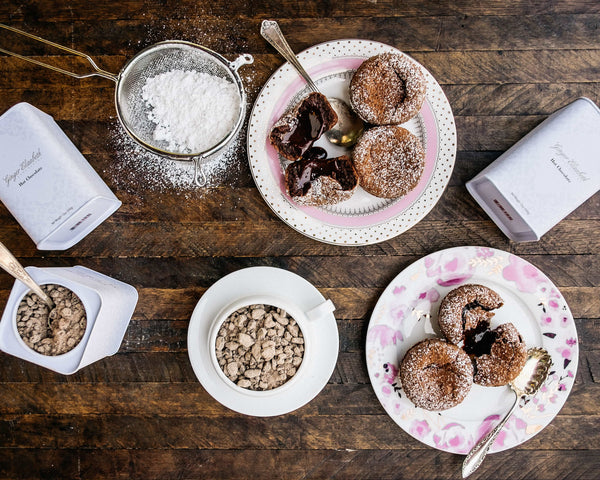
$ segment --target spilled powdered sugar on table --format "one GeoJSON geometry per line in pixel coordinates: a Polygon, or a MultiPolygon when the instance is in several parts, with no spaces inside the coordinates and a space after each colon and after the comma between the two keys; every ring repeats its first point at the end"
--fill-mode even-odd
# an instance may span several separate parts
{"type": "MultiPolygon", "coordinates": [[[[174,191],[185,194],[194,193],[204,194],[204,189],[196,186],[194,182],[194,167],[193,162],[176,161],[151,153],[140,146],[131,139],[118,124],[114,124],[111,130],[111,141],[116,153],[115,163],[111,173],[113,182],[116,188],[124,190],[129,193],[139,192],[141,188],[161,192],[174,191]]],[[[210,188],[235,184],[243,170],[242,164],[245,134],[245,127],[224,151],[216,157],[208,159],[201,165],[206,178],[205,188],[210,188]]]]}

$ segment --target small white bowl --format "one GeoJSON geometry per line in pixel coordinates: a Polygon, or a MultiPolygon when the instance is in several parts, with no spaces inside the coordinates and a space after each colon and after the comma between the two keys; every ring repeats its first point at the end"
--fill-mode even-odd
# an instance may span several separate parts
{"type": "Polygon", "coordinates": [[[68,362],[72,358],[77,358],[77,362],[82,357],[83,351],[88,340],[91,329],[94,322],[94,318],[90,318],[91,313],[90,308],[93,302],[89,302],[89,294],[82,291],[78,288],[86,300],[84,301],[72,287],[79,287],[76,285],[65,285],[65,281],[62,279],[58,281],[51,281],[39,282],[40,286],[47,285],[59,285],[73,292],[80,300],[85,310],[86,318],[86,328],[83,335],[77,344],[70,351],[57,355],[45,355],[30,347],[24,340],[18,330],[17,321],[17,317],[18,309],[22,301],[31,291],[27,290],[21,293],[16,299],[12,309],[12,322],[14,334],[18,341],[24,349],[30,350],[35,355],[39,355],[46,358],[64,359],[68,362]]]}
{"type": "Polygon", "coordinates": [[[137,291],[131,286],[81,266],[73,267],[54,267],[46,268],[26,267],[27,271],[38,284],[55,284],[63,286],[74,292],[80,299],[86,311],[86,330],[78,345],[68,352],[54,356],[41,354],[28,346],[24,341],[18,331],[16,318],[19,304],[29,290],[20,280],[15,282],[0,322],[0,349],[6,353],[65,375],[73,374],[81,368],[118,351],[138,298],[137,291]]]}
{"type": "Polygon", "coordinates": [[[238,393],[255,397],[264,397],[268,395],[277,395],[288,390],[305,376],[312,358],[314,341],[313,334],[314,328],[308,328],[308,323],[313,322],[334,311],[335,308],[331,300],[327,300],[307,312],[303,311],[299,306],[288,300],[279,297],[266,295],[254,295],[241,298],[229,304],[218,313],[211,326],[208,338],[208,347],[214,369],[224,384],[238,393]],[[216,354],[216,340],[221,326],[233,313],[241,308],[256,304],[272,306],[284,310],[289,316],[295,320],[304,338],[304,346],[303,359],[295,374],[283,384],[272,389],[261,391],[244,388],[238,386],[226,376],[218,362],[216,354]]]}
{"type": "Polygon", "coordinates": [[[79,343],[70,351],[60,355],[53,356],[40,353],[28,346],[19,334],[17,324],[17,310],[23,298],[29,293],[29,289],[19,281],[15,281],[0,326],[0,349],[5,352],[63,374],[70,374],[77,370],[82,358],[97,316],[101,306],[101,300],[98,294],[88,287],[59,274],[55,274],[55,270],[27,267],[26,269],[39,285],[52,284],[60,285],[74,292],[82,302],[86,312],[86,330],[79,343]]]}

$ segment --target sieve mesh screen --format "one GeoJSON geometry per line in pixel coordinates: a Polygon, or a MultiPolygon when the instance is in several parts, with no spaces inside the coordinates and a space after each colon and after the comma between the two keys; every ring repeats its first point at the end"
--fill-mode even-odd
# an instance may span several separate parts
{"type": "Polygon", "coordinates": [[[122,123],[128,133],[145,146],[155,151],[169,155],[187,157],[197,155],[203,152],[182,155],[182,152],[170,152],[166,141],[153,139],[153,135],[156,124],[150,120],[148,114],[151,108],[144,100],[142,96],[142,90],[148,79],[169,71],[175,70],[194,71],[220,77],[236,85],[240,88],[230,70],[212,54],[203,50],[197,46],[185,43],[168,42],[157,44],[141,52],[130,60],[121,72],[116,92],[116,106],[122,123]]]}

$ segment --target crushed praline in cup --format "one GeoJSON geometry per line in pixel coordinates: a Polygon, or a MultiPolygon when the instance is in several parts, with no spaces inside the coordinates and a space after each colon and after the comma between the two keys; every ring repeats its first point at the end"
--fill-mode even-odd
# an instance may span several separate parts
{"type": "Polygon", "coordinates": [[[295,375],[303,360],[304,350],[304,337],[296,321],[282,309],[271,305],[255,304],[240,308],[227,317],[219,329],[215,343],[215,350],[218,363],[226,377],[241,388],[258,391],[271,390],[284,384],[295,375]]]}
{"type": "Polygon", "coordinates": [[[35,293],[31,292],[24,296],[19,305],[16,316],[17,331],[26,345],[41,354],[51,356],[61,355],[70,351],[79,344],[86,330],[87,322],[85,308],[79,297],[71,290],[63,286],[55,284],[41,285],[42,290],[51,297],[56,306],[52,311],[35,293]]]}

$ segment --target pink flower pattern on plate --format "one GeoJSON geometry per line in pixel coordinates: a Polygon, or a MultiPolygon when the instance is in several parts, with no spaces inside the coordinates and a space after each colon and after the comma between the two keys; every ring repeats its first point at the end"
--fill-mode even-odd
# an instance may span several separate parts
{"type": "Polygon", "coordinates": [[[468,436],[464,426],[462,424],[455,422],[446,424],[440,431],[433,434],[433,440],[437,448],[447,451],[452,451],[458,453],[467,453],[471,448],[468,441],[468,436]]]}
{"type": "Polygon", "coordinates": [[[454,253],[450,255],[438,254],[425,257],[423,261],[426,269],[426,273],[428,277],[437,277],[436,283],[441,286],[455,286],[465,283],[472,275],[469,271],[468,261],[464,256],[454,253]]]}
{"type": "Polygon", "coordinates": [[[509,265],[503,269],[503,277],[509,281],[515,282],[517,289],[522,292],[531,293],[536,292],[539,284],[547,282],[543,275],[537,268],[525,261],[513,255],[509,255],[509,265]]]}
{"type": "Polygon", "coordinates": [[[427,436],[431,432],[431,428],[426,420],[414,420],[410,426],[409,433],[415,437],[421,439],[427,436]]]}
{"type": "MultiPolygon", "coordinates": [[[[524,431],[527,427],[527,423],[521,419],[513,415],[507,422],[503,428],[499,433],[493,445],[492,449],[497,449],[503,447],[508,441],[508,437],[513,437],[516,439],[520,437],[520,434],[516,431],[520,430],[524,431]]],[[[469,450],[473,447],[475,443],[488,434],[501,419],[501,415],[490,415],[484,419],[478,429],[473,439],[473,443],[469,446],[469,450]]]]}
{"type": "Polygon", "coordinates": [[[491,452],[506,450],[520,444],[545,427],[559,411],[573,386],[578,356],[577,332],[568,307],[560,292],[545,275],[534,266],[514,255],[487,247],[458,247],[435,253],[421,259],[395,279],[392,287],[376,308],[367,335],[367,348],[373,351],[367,358],[371,380],[379,399],[387,412],[406,431],[425,444],[448,452],[464,454],[499,421],[500,413],[470,420],[460,420],[444,412],[428,412],[416,407],[404,396],[397,378],[397,364],[401,359],[401,353],[411,346],[405,343],[418,337],[419,330],[411,330],[439,299],[443,290],[468,281],[498,283],[503,288],[511,291],[534,311],[538,309],[538,314],[532,314],[531,321],[538,324],[543,346],[553,355],[554,365],[548,380],[539,393],[513,415],[492,447],[491,452]],[[491,269],[490,265],[499,265],[499,269],[491,269]],[[381,304],[385,310],[377,311],[381,304]],[[387,328],[375,329],[383,324],[387,328]]]}
{"type": "Polygon", "coordinates": [[[369,330],[367,337],[367,342],[372,342],[378,340],[382,349],[390,345],[396,345],[397,341],[403,341],[403,337],[401,332],[390,327],[386,325],[377,325],[369,330]]]}

